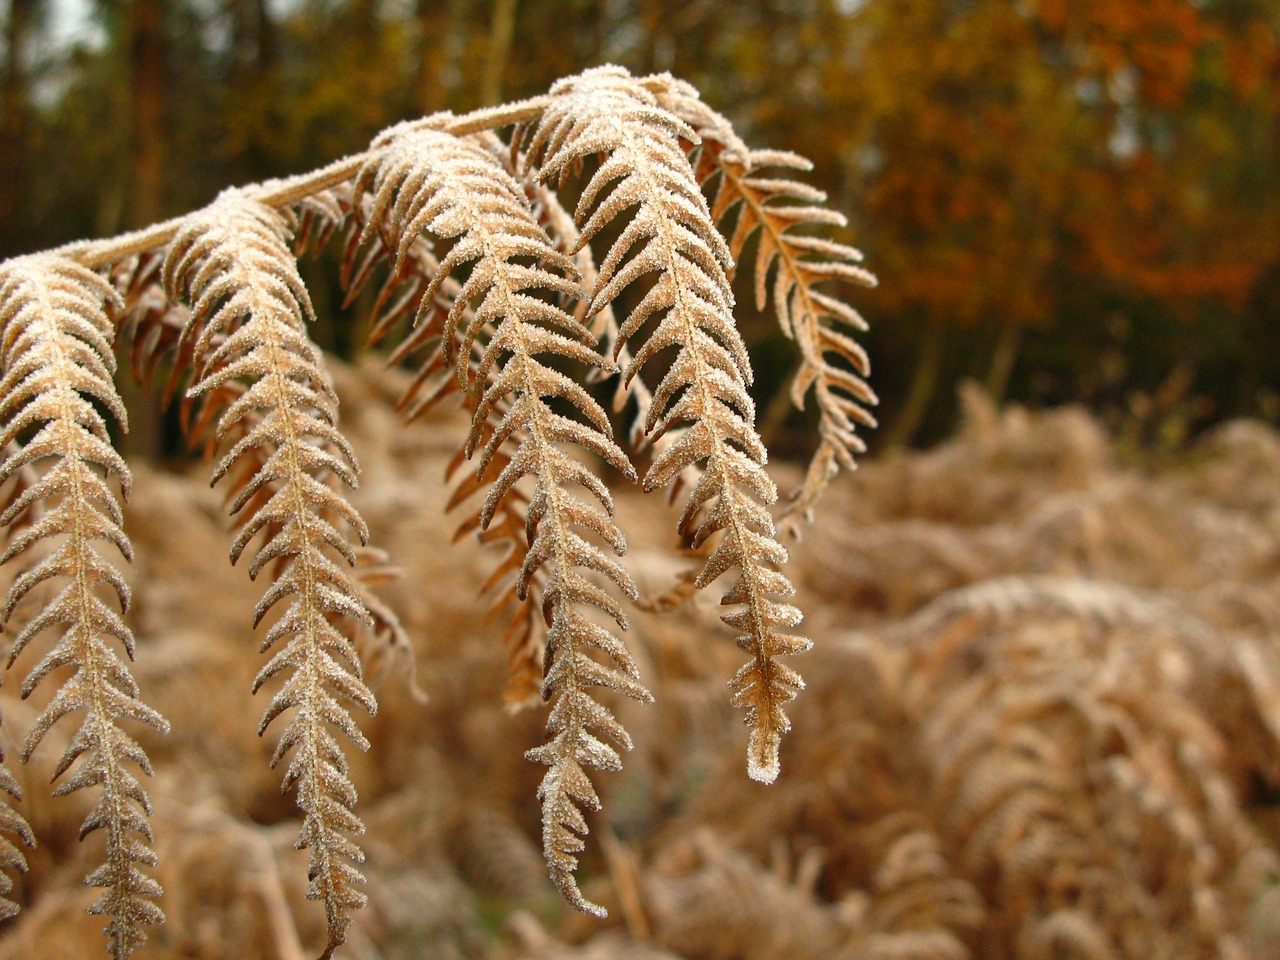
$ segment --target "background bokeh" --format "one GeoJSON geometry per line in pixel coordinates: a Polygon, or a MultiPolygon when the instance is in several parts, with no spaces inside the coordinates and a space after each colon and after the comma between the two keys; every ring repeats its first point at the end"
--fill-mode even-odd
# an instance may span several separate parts
{"type": "MultiPolygon", "coordinates": [[[[544,710],[508,711],[503,624],[480,589],[502,557],[458,530],[444,476],[467,426],[455,410],[405,424],[393,409],[410,375],[357,352],[365,315],[341,310],[334,263],[303,264],[326,346],[347,429],[365,470],[354,501],[396,570],[364,569],[404,629],[356,637],[382,706],[352,767],[366,824],[370,905],[354,918],[344,960],[1269,960],[1280,952],[1280,285],[1280,0],[90,0],[7,0],[0,54],[0,257],[136,227],[205,204],[226,186],[307,170],[364,147],[380,128],[404,118],[536,95],[560,77],[604,61],[684,76],[753,143],[803,152],[882,283],[853,294],[866,317],[882,424],[861,469],[838,476],[790,563],[815,649],[796,661],[806,679],[776,785],[749,782],[742,768],[743,731],[724,686],[740,661],[712,596],[683,594],[671,510],[657,497],[617,491],[641,602],[628,636],[657,704],[616,704],[636,743],[621,772],[604,778],[581,873],[587,895],[611,910],[603,923],[572,913],[549,884],[539,846],[538,767],[522,755],[543,738],[544,710]]],[[[261,663],[248,573],[226,563],[226,504],[203,463],[148,464],[137,452],[175,453],[141,396],[129,395],[134,490],[127,507],[139,680],[174,732],[139,735],[156,765],[151,791],[166,915],[139,960],[304,960],[324,942],[322,911],[308,901],[296,810],[255,728],[265,695],[248,695],[261,663]]],[[[78,841],[87,792],[52,800],[48,784],[70,734],[58,726],[30,764],[11,764],[26,793],[18,808],[41,838],[12,894],[24,912],[0,929],[0,960],[81,960],[103,949],[83,875],[101,858],[99,837],[78,841]]],[[[794,489],[812,433],[781,390],[795,352],[741,290],[741,323],[757,365],[760,410],[780,487],[794,489]]],[[[45,691],[24,702],[17,670],[7,678],[1,741],[11,759],[45,691]]],[[[0,596],[21,570],[0,566],[0,596]]]]}
{"type": "MultiPolygon", "coordinates": [[[[843,238],[863,248],[882,286],[862,297],[883,427],[870,441],[881,446],[936,440],[956,425],[955,382],[974,377],[993,395],[1040,405],[1083,400],[1131,446],[1177,446],[1188,434],[1235,415],[1280,418],[1280,352],[1271,348],[1280,317],[1280,0],[477,0],[9,0],[4,33],[0,152],[0,256],[126,229],[201,205],[226,186],[305,170],[363,147],[379,129],[402,118],[541,93],[558,77],[607,61],[641,72],[668,70],[689,80],[755,144],[791,148],[814,160],[813,179],[851,220],[843,238]]],[[[784,397],[763,412],[766,437],[783,451],[803,442],[784,397]]],[[[781,336],[772,322],[755,323],[745,295],[742,321],[755,347],[781,336]]],[[[352,323],[326,323],[319,339],[342,354],[351,349],[352,323]]],[[[766,405],[789,371],[763,359],[758,390],[766,405]]]]}

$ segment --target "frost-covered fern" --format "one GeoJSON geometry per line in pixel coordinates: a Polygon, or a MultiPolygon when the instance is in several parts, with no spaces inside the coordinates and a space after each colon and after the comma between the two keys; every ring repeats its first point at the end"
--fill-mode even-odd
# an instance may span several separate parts
{"type": "MultiPolygon", "coordinates": [[[[690,591],[732,574],[721,603],[747,661],[728,682],[733,703],[746,709],[748,774],[766,783],[778,776],[787,705],[804,685],[786,659],[810,645],[788,631],[801,622],[770,509],[778,498],[755,425],[751,362],[734,318],[733,261],[756,234],[755,292],[801,349],[795,401],[812,391],[820,411],[821,449],[790,512],[809,510],[834,468],[862,449],[854,427],[871,424],[865,357],[846,330],[862,320],[821,281],[872,282],[853,249],[792,228],[844,222],[812,188],[761,171],[806,167],[792,154],[750,150],[688,84],[604,66],[557,83],[546,96],[461,116],[442,113],[383,131],[365,152],[299,177],[227,191],[206,209],[118,238],[80,243],[0,264],[0,414],[3,418],[5,560],[19,565],[4,611],[17,627],[10,664],[47,632],[52,644],[21,685],[24,697],[46,679],[60,683],[19,751],[25,761],[59,718],[82,710],[83,723],[56,767],[57,795],[94,787],[101,797],[82,831],[106,833],[105,861],[87,880],[105,891],[90,911],[108,915],[110,951],[122,959],[143,943],[142,925],[163,922],[152,868],[150,802],[131,768],[151,769],[128,725],[166,729],[114,646],[134,657],[125,577],[94,545],[103,542],[130,558],[115,486],[127,493],[130,470],[112,447],[105,413],[123,427],[127,414],[113,384],[116,336],[136,376],[179,403],[192,446],[215,452],[234,522],[230,555],[270,582],[254,614],[268,658],[253,685],[273,690],[259,730],[284,717],[272,764],[287,762],[283,786],[297,797],[312,897],[327,911],[327,957],[344,941],[354,911],[364,905],[356,789],[340,739],[368,747],[350,707],[376,712],[357,641],[375,616],[395,623],[352,571],[369,531],[342,491],[358,484],[357,454],[339,426],[336,394],[307,330],[313,311],[295,257],[341,236],[342,278],[352,300],[376,282],[372,338],[416,372],[400,406],[408,418],[456,402],[470,421],[452,467],[462,532],[505,547],[489,586],[509,615],[510,702],[548,701],[547,738],[526,754],[547,767],[540,786],[544,852],[553,882],[577,909],[604,914],[580,892],[575,872],[599,793],[588,772],[617,770],[632,741],[606,698],[652,699],[623,636],[637,591],[624,565],[626,538],[614,515],[613,482],[685,494],[677,530],[704,558],[690,591]],[[633,422],[615,425],[604,388],[633,422]],[[572,181],[577,210],[570,216],[559,194],[572,181]]],[[[36,842],[23,818],[0,808],[0,829],[22,844],[36,842]]],[[[18,845],[0,840],[0,866],[24,868],[18,845]]],[[[16,912],[8,878],[0,888],[0,914],[16,912]]],[[[16,796],[19,784],[4,773],[0,788],[16,796]]]]}

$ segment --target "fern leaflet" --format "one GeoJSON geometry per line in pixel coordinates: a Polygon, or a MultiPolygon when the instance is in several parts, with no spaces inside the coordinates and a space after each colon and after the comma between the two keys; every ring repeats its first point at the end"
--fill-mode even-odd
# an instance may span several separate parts
{"type": "Polygon", "coordinates": [[[813,507],[839,469],[855,470],[855,456],[866,451],[856,428],[877,426],[868,408],[879,402],[865,380],[871,369],[865,351],[841,327],[865,332],[867,323],[853,307],[817,286],[833,280],[870,287],[877,279],[860,265],[863,255],[855,248],[820,237],[794,232],[795,228],[847,225],[844,215],[820,205],[827,199],[821,191],[789,177],[767,174],[771,168],[806,171],[813,166],[803,157],[784,151],[750,149],[737,135],[727,119],[704,104],[691,86],[664,75],[647,80],[662,103],[695,128],[702,139],[697,151],[696,172],[701,183],[718,177],[711,216],[721,226],[737,212],[728,248],[736,259],[754,233],[759,235],[753,274],[756,308],[762,310],[771,302],[783,332],[797,343],[801,353],[800,367],[791,384],[791,400],[800,409],[811,388],[819,411],[820,443],[800,488],[792,494],[781,524],[797,534],[796,520],[812,514],[813,507]]]}
{"type": "Polygon", "coordinates": [[[489,489],[480,514],[480,528],[487,527],[524,475],[536,478],[525,521],[529,545],[520,572],[517,591],[523,597],[534,574],[546,567],[541,607],[548,626],[543,697],[555,700],[548,718],[549,741],[527,755],[550,766],[541,784],[544,850],[553,880],[572,905],[602,916],[603,908],[584,900],[573,875],[587,825],[580,808],[597,809],[600,801],[583,767],[613,770],[621,765],[615,744],[629,749],[632,740],[611,712],[589,695],[589,686],[605,686],[641,701],[651,700],[629,652],[614,634],[587,617],[592,607],[605,613],[622,629],[627,623],[620,604],[581,571],[596,571],[634,599],[636,590],[625,570],[574,528],[589,531],[622,556],[626,542],[612,520],[613,502],[605,484],[560,447],[566,443],[582,447],[634,477],[630,462],[612,440],[607,415],[579,384],[539,359],[545,353],[596,367],[600,362],[589,333],[571,315],[533,293],[576,293],[573,262],[555,250],[533,217],[521,187],[482,146],[421,126],[387,138],[385,152],[367,164],[357,183],[374,194],[370,224],[389,232],[404,252],[423,229],[455,242],[423,298],[424,305],[456,267],[472,263],[440,333],[440,348],[475,401],[466,455],[480,454],[475,476],[482,478],[505,443],[515,447],[489,489]],[[566,399],[583,420],[553,412],[549,398],[566,399]],[[589,490],[603,510],[569,493],[571,482],[589,490]],[[475,345],[483,344],[478,364],[469,362],[475,345]],[[608,664],[590,657],[591,648],[605,654],[608,664]]]}
{"type": "Polygon", "coordinates": [[[542,180],[565,176],[584,157],[598,153],[607,155],[584,188],[575,216],[583,223],[580,243],[586,243],[625,210],[636,208],[601,263],[590,306],[593,315],[640,279],[657,272],[656,280],[620,326],[614,354],[652,318],[661,317],[639,346],[623,376],[630,381],[656,353],[672,346],[679,350],[654,393],[644,429],[655,437],[674,432],[676,438],[656,456],[643,481],[645,491],[665,488],[690,467],[701,464],[703,472],[688,498],[679,524],[697,547],[724,530],[695,583],[700,590],[735,567],[740,575],[721,600],[723,604],[747,607],[722,619],[740,633],[737,643],[751,657],[730,683],[734,703],[747,709],[749,775],[767,783],[777,777],[779,740],[790,725],[783,708],[803,685],[798,675],[775,658],[807,649],[810,642],[775,630],[797,624],[802,617],[796,607],[769,599],[795,592],[789,580],[773,567],[787,559],[766,508],[778,495],[762,466],[767,456],[753,425],[755,407],[745,389],[751,378],[749,360],[732,316],[732,296],[725,270],[731,262],[730,250],[716,229],[680,142],[699,139],[683,121],[659,105],[651,91],[620,68],[604,66],[558,83],[530,140],[529,155],[540,162],[542,180]]]}
{"type": "Polygon", "coordinates": [[[105,891],[89,910],[112,918],[105,930],[113,958],[123,960],[145,941],[142,925],[162,923],[165,915],[151,900],[161,894],[160,886],[140,869],[154,866],[149,797],[128,766],[133,763],[150,776],[151,767],[144,749],[118,725],[123,718],[137,720],[166,733],[168,722],[139,699],[138,683],[108,641],[117,640],[132,660],[136,647],[131,629],[100,595],[113,596],[123,612],[129,607],[130,591],[120,572],[92,544],[106,540],[129,559],[133,550],[122,528],[121,506],[100,471],[116,475],[127,495],[130,471],[111,445],[106,422],[93,403],[97,400],[123,427],[127,416],[113,384],[112,325],[104,307],[116,294],[99,275],[55,254],[13,259],[0,268],[0,415],[5,425],[0,445],[10,451],[0,468],[0,482],[31,464],[47,463],[41,475],[10,503],[0,522],[9,527],[38,502],[46,507],[42,516],[12,536],[0,562],[7,562],[39,546],[36,563],[14,581],[4,605],[4,621],[9,621],[20,601],[46,580],[64,580],[58,594],[15,637],[8,659],[10,667],[35,637],[50,629],[63,630],[57,642],[28,673],[21,690],[25,698],[47,677],[64,666],[74,669],[33,723],[20,752],[26,761],[50,729],[63,717],[83,709],[85,719],[55,768],[55,779],[77,767],[53,794],[60,797],[87,787],[101,787],[101,797],[80,828],[82,837],[101,828],[107,835],[107,859],[85,881],[105,891]]]}
{"type": "Polygon", "coordinates": [[[352,810],[357,798],[341,747],[330,729],[337,728],[362,750],[369,746],[344,704],[352,701],[373,714],[377,704],[363,680],[354,644],[332,624],[335,616],[370,622],[356,584],[325,552],[329,549],[354,566],[355,549],[326,516],[342,518],[365,543],[368,531],[358,513],[322,479],[331,473],[354,487],[357,471],[353,450],[337,428],[336,396],[320,364],[320,353],[305,333],[304,318],[312,315],[310,301],[285,241],[289,224],[281,213],[230,190],[206,210],[191,216],[170,245],[163,269],[171,297],[186,296],[193,305],[186,336],[193,338],[197,379],[190,393],[203,395],[241,379],[249,386],[219,414],[218,439],[239,435],[214,471],[214,483],[247,456],[255,468],[231,502],[232,513],[248,508],[249,515],[234,539],[230,556],[234,563],[261,530],[267,533],[248,568],[254,578],[272,561],[280,561],[272,584],[256,607],[255,626],[281,600],[293,598],[263,639],[263,651],[283,643],[254,680],[254,691],[279,674],[291,671],[259,721],[260,734],[279,714],[296,707],[271,757],[273,767],[293,750],[282,788],[295,788],[304,819],[297,846],[310,850],[308,897],[324,902],[330,931],[326,958],[344,940],[350,912],[364,905],[361,849],[347,835],[361,833],[364,826],[352,810]]]}

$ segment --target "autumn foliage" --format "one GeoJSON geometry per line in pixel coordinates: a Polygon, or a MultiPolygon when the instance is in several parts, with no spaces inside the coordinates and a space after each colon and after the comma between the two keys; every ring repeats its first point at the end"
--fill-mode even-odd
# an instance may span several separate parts
{"type": "MultiPolygon", "coordinates": [[[[1280,310],[1280,4],[1275,0],[807,0],[797,3],[596,2],[457,4],[426,0],[407,5],[367,0],[298,5],[285,12],[252,0],[209,5],[141,0],[102,20],[101,41],[62,47],[46,43],[51,22],[34,0],[16,0],[9,21],[0,166],[0,255],[129,226],[130,209],[177,213],[203,204],[226,184],[282,175],[363,147],[376,131],[401,118],[533,94],[595,62],[617,62],[639,74],[666,69],[691,81],[757,143],[783,143],[813,160],[819,185],[852,220],[839,239],[863,248],[885,283],[866,303],[878,323],[869,348],[894,375],[876,378],[887,439],[935,436],[955,419],[947,383],[961,375],[978,376],[993,392],[1043,403],[1082,397],[1115,423],[1138,416],[1162,385],[1182,392],[1175,413],[1197,427],[1235,413],[1276,415],[1280,358],[1256,349],[1280,310]]],[[[758,401],[792,372],[781,363],[760,369],[758,401]]],[[[322,326],[320,341],[345,351],[354,341],[338,326],[322,326]]],[[[747,338],[781,337],[762,321],[747,338]]],[[[787,427],[780,402],[766,431],[787,427]]],[[[316,299],[323,321],[335,291],[316,299]]]]}

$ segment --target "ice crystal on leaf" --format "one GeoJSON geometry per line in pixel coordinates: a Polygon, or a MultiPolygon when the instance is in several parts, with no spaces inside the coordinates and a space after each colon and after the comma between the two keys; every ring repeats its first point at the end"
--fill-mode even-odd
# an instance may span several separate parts
{"type": "MultiPolygon", "coordinates": [[[[638,479],[595,388],[614,377],[613,413],[633,412],[625,440],[646,461],[641,487],[684,498],[677,531],[703,556],[699,573],[680,577],[681,597],[732,574],[722,602],[747,661],[730,681],[733,702],[747,711],[749,776],[774,780],[788,704],[804,684],[782,660],[810,643],[787,632],[801,621],[769,508],[778,498],[755,426],[751,363],[733,315],[732,262],[757,233],[756,299],[771,302],[802,353],[793,397],[816,396],[823,442],[794,510],[807,511],[837,462],[847,468],[860,446],[853,427],[870,422],[865,356],[840,327],[860,327],[857,313],[817,285],[829,280],[869,283],[853,249],[792,229],[840,222],[812,188],[761,171],[805,166],[793,155],[748,149],[687,83],[603,66],[559,82],[545,95],[460,116],[443,113],[387,129],[362,153],[301,176],[228,191],[206,209],[111,240],[82,243],[0,264],[0,508],[9,536],[4,561],[27,558],[5,605],[33,609],[11,646],[11,661],[47,629],[61,634],[23,684],[24,695],[52,673],[66,678],[26,739],[23,760],[58,719],[80,709],[87,715],[58,768],[58,794],[96,785],[104,797],[84,826],[107,831],[107,862],[88,879],[107,890],[92,910],[113,916],[107,931],[117,960],[142,943],[141,925],[162,920],[151,879],[149,800],[127,764],[150,771],[143,749],[117,725],[125,717],[163,729],[110,640],[134,656],[134,639],[119,612],[130,600],[124,579],[93,545],[103,540],[130,556],[110,475],[127,491],[129,470],[110,443],[106,414],[123,426],[126,414],[113,382],[116,332],[139,380],[160,380],[194,447],[221,453],[212,478],[225,486],[233,524],[230,556],[270,582],[255,610],[269,657],[252,686],[274,688],[258,730],[285,716],[273,758],[300,806],[312,897],[325,905],[330,956],[365,901],[355,788],[339,738],[367,747],[350,709],[376,710],[354,638],[396,632],[396,616],[351,573],[369,533],[342,490],[357,483],[356,453],[338,426],[337,395],[307,329],[313,310],[295,258],[341,236],[341,278],[351,302],[378,276],[371,336],[415,371],[399,405],[409,419],[455,400],[471,422],[449,470],[455,484],[447,508],[466,510],[458,532],[505,548],[485,587],[513,612],[507,634],[510,702],[549,701],[546,739],[526,754],[547,767],[539,788],[544,852],[552,879],[575,908],[603,915],[580,891],[575,874],[598,793],[588,771],[615,771],[633,740],[606,701],[611,692],[642,703],[652,699],[621,636],[637,589],[622,563],[627,541],[614,516],[613,478],[638,479]],[[63,586],[37,610],[34,597],[46,580],[63,586]],[[581,186],[572,216],[561,203],[570,180],[581,186]]],[[[0,830],[20,843],[34,840],[22,819],[0,805],[0,830]]],[[[0,841],[0,867],[23,868],[22,854],[11,839],[0,841]]],[[[0,913],[12,913],[7,877],[0,888],[0,913]]],[[[0,791],[16,794],[17,784],[0,769],[0,791]]]]}
{"type": "Polygon", "coordinates": [[[635,282],[656,272],[656,280],[620,325],[615,352],[653,317],[660,317],[652,332],[642,339],[624,376],[633,380],[650,357],[671,346],[679,351],[654,392],[644,429],[652,435],[676,434],[652,463],[642,482],[646,491],[662,489],[693,465],[702,469],[678,523],[698,547],[716,534],[723,534],[695,583],[700,590],[733,569],[739,573],[721,603],[747,607],[723,619],[740,634],[736,642],[751,657],[730,683],[734,703],[747,709],[749,775],[767,783],[778,776],[780,740],[790,725],[783,708],[803,685],[798,674],[775,658],[807,649],[810,642],[775,630],[795,625],[802,619],[796,607],[769,599],[793,594],[791,582],[774,567],[787,559],[767,508],[778,496],[764,469],[766,452],[754,428],[755,407],[746,389],[752,377],[746,350],[732,315],[733,298],[725,271],[731,262],[729,247],[716,229],[680,140],[697,142],[697,136],[682,120],[659,106],[650,90],[619,68],[601,68],[558,84],[529,142],[543,180],[565,175],[582,158],[601,152],[607,156],[585,185],[575,216],[583,223],[580,243],[586,243],[608,222],[633,206],[626,225],[601,262],[590,310],[599,311],[635,282]]]}
{"type": "MultiPolygon", "coordinates": [[[[93,545],[105,540],[129,560],[133,550],[121,527],[122,511],[114,492],[99,471],[116,475],[127,494],[130,471],[111,446],[106,421],[93,402],[98,401],[124,426],[126,413],[113,384],[112,326],[105,307],[116,295],[101,277],[73,261],[51,254],[12,260],[0,267],[1,416],[5,424],[0,444],[8,452],[0,469],[0,481],[8,481],[29,464],[42,471],[8,506],[0,523],[17,528],[0,562],[28,554],[36,562],[15,580],[4,603],[6,624],[22,601],[51,579],[60,584],[39,614],[27,620],[12,642],[8,659],[11,666],[33,641],[48,630],[61,631],[56,643],[30,670],[21,688],[24,698],[59,667],[73,670],[33,723],[20,751],[26,761],[58,720],[83,710],[82,723],[55,768],[55,778],[70,774],[54,791],[55,797],[97,786],[101,797],[82,825],[81,837],[99,829],[106,833],[106,861],[85,879],[105,891],[89,910],[112,918],[106,929],[111,955],[122,960],[146,940],[141,926],[163,922],[163,912],[152,902],[162,891],[141,869],[155,866],[150,823],[151,802],[130,766],[152,773],[144,748],[118,724],[123,719],[136,720],[164,732],[168,722],[139,699],[140,690],[127,665],[110,643],[117,640],[131,661],[136,653],[133,633],[103,594],[126,611],[131,593],[119,570],[93,545]],[[17,521],[39,504],[43,515],[26,525],[17,521]]],[[[10,830],[29,836],[20,819],[8,824],[10,830]]]]}

